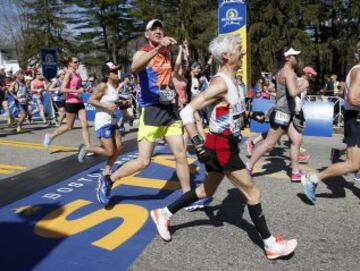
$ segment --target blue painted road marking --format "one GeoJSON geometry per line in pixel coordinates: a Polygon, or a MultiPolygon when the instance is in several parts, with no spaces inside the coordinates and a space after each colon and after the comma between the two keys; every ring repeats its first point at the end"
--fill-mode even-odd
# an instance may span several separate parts
{"type": "MultiPolygon", "coordinates": [[[[74,271],[83,270],[126,270],[154,237],[157,233],[149,215],[149,210],[167,205],[181,194],[173,165],[174,161],[165,147],[156,148],[156,158],[147,169],[138,174],[123,179],[117,182],[112,192],[111,202],[115,204],[112,208],[104,209],[96,200],[95,192],[99,175],[105,163],[99,164],[64,181],[4,207],[0,209],[0,234],[1,270],[70,270],[74,271]]],[[[195,162],[192,168],[192,179],[197,183],[203,180],[205,173],[203,166],[195,162]]],[[[120,167],[120,161],[136,158],[136,152],[120,156],[116,164],[120,167]]]]}

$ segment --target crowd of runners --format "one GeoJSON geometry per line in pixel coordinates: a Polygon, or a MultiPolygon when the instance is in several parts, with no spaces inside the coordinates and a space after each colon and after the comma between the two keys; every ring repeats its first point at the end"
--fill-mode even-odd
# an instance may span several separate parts
{"type": "MultiPolygon", "coordinates": [[[[79,66],[75,67],[72,64],[71,57],[68,62],[68,67],[63,67],[57,72],[57,76],[48,81],[38,69],[19,70],[13,74],[12,70],[6,72],[4,67],[0,67],[0,108],[5,116],[8,127],[12,127],[16,128],[17,133],[23,133],[32,129],[28,127],[24,128],[25,125],[32,126],[39,124],[43,127],[54,126],[59,127],[67,121],[66,112],[75,110],[67,108],[66,91],[61,90],[66,74],[70,71],[77,70],[79,66]]],[[[121,75],[121,83],[118,87],[119,93],[124,101],[123,106],[120,108],[124,117],[118,122],[122,132],[126,132],[124,125],[127,121],[131,126],[137,115],[137,97],[139,93],[139,87],[134,77],[125,73],[121,75]]],[[[78,91],[82,94],[86,93],[91,94],[97,83],[96,76],[90,75],[87,80],[79,79],[78,91]]]]}
{"type": "MultiPolygon", "coordinates": [[[[104,206],[110,205],[111,191],[114,182],[148,167],[157,142],[165,140],[176,161],[176,173],[182,189],[182,196],[164,208],[152,210],[150,214],[162,239],[171,241],[170,220],[175,213],[184,208],[189,211],[204,207],[209,204],[221,181],[226,177],[246,198],[250,217],[263,241],[266,258],[274,259],[292,254],[297,246],[297,240],[274,236],[268,228],[261,204],[261,193],[252,176],[252,170],[259,159],[273,148],[284,134],[288,136],[290,145],[291,171],[290,181],[304,185],[304,193],[312,203],[316,203],[316,189],[320,181],[326,181],[330,177],[359,172],[360,165],[360,42],[357,46],[355,56],[357,63],[349,72],[344,85],[345,113],[344,142],[347,146],[345,162],[337,162],[341,152],[333,150],[331,166],[317,174],[300,171],[299,163],[308,161],[311,155],[301,146],[306,120],[302,109],[311,80],[318,74],[311,66],[303,67],[301,76],[294,72],[302,52],[289,48],[283,51],[283,66],[274,77],[275,81],[267,83],[265,92],[274,97],[274,106],[265,113],[250,110],[245,101],[246,94],[239,72],[242,58],[247,53],[239,41],[239,36],[221,35],[212,40],[209,46],[211,57],[207,63],[190,62],[189,44],[186,40],[180,42],[164,34],[165,24],[157,18],[147,22],[145,31],[146,45],[134,54],[131,66],[132,76],[124,78],[118,77],[122,67],[111,62],[105,62],[101,70],[103,78],[94,88],[87,102],[96,108],[94,127],[100,143],[97,147],[90,142],[88,123],[82,94],[86,92],[78,72],[79,62],[78,57],[70,57],[66,69],[59,71],[58,75],[48,87],[39,72],[34,80],[30,79],[21,71],[17,72],[15,81],[6,84],[9,93],[14,99],[19,109],[18,130],[22,130],[22,123],[31,116],[29,106],[30,95],[43,121],[47,122],[42,104],[42,92],[46,90],[53,93],[52,100],[58,112],[57,127],[51,134],[45,134],[43,144],[47,148],[61,135],[72,129],[77,115],[81,123],[83,142],[79,147],[78,160],[83,164],[89,152],[106,157],[107,162],[96,192],[97,200],[104,206]],[[114,171],[113,166],[122,149],[122,128],[125,120],[132,123],[137,116],[139,120],[137,137],[139,154],[136,158],[127,162],[114,171]],[[262,123],[267,121],[270,126],[268,132],[246,141],[246,148],[249,159],[244,162],[245,157],[238,148],[242,138],[241,132],[249,119],[262,123]],[[192,190],[188,161],[188,145],[192,146],[199,162],[204,163],[207,173],[201,185],[192,190]],[[215,63],[217,68],[216,72],[208,82],[209,66],[215,63]],[[176,59],[172,62],[170,56],[170,48],[178,48],[176,59]],[[115,112],[119,107],[124,117],[120,122],[116,120],[115,112]]],[[[9,124],[13,122],[6,99],[2,98],[9,124]]]]}

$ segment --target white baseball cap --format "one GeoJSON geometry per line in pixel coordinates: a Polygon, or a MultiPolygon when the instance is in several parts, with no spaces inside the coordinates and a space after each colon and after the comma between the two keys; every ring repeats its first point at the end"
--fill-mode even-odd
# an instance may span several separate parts
{"type": "Polygon", "coordinates": [[[287,57],[293,55],[295,56],[300,54],[301,52],[302,51],[297,51],[292,48],[291,48],[284,53],[284,57],[287,57]]]}
{"type": "Polygon", "coordinates": [[[58,69],[57,76],[59,76],[65,74],[65,71],[61,69],[59,71],[58,69]]]}
{"type": "Polygon", "coordinates": [[[149,21],[146,26],[146,30],[150,30],[153,26],[156,22],[157,23],[161,24],[161,27],[164,28],[164,25],[162,21],[158,19],[153,19],[149,21]]]}
{"type": "Polygon", "coordinates": [[[121,69],[121,65],[116,65],[112,62],[107,62],[106,65],[111,71],[116,71],[121,69]]]}

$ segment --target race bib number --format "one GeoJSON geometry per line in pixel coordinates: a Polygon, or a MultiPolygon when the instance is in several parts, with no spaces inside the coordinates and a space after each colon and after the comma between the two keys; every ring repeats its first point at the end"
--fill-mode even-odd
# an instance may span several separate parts
{"type": "Polygon", "coordinates": [[[239,136],[242,128],[243,128],[245,121],[245,108],[240,104],[238,105],[233,105],[232,109],[232,123],[233,121],[232,134],[235,136],[239,136]]]}
{"type": "Polygon", "coordinates": [[[274,122],[279,125],[286,126],[289,124],[290,120],[290,114],[279,111],[276,111],[274,122]]]}
{"type": "Polygon", "coordinates": [[[159,94],[159,99],[160,103],[167,104],[171,103],[175,98],[175,90],[168,87],[167,87],[163,89],[160,89],[159,94]]]}
{"type": "Polygon", "coordinates": [[[28,98],[26,97],[20,97],[22,98],[18,98],[19,103],[22,104],[26,104],[28,100],[28,98]]]}

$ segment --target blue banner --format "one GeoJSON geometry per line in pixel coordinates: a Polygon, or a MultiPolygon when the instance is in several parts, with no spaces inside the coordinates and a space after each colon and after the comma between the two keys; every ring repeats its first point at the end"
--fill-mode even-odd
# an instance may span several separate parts
{"type": "Polygon", "coordinates": [[[40,52],[41,57],[42,71],[43,74],[45,78],[49,81],[57,76],[57,64],[58,62],[57,51],[56,49],[46,48],[42,48],[40,52]]]}
{"type": "Polygon", "coordinates": [[[238,30],[243,27],[247,25],[246,14],[246,5],[244,0],[218,0],[219,9],[218,10],[218,30],[219,34],[231,33],[238,30]]]}
{"type": "MultiPolygon", "coordinates": [[[[320,101],[316,102],[305,102],[303,106],[303,110],[306,121],[306,127],[304,131],[304,135],[308,136],[331,137],[333,132],[334,103],[330,102],[323,102],[320,101]]],[[[255,98],[252,103],[252,111],[260,111],[265,113],[273,106],[273,101],[265,99],[259,98],[255,98]]],[[[251,120],[250,124],[250,128],[251,132],[259,133],[266,132],[269,128],[269,124],[267,123],[262,124],[258,122],[251,120]]]]}
{"type": "MultiPolygon", "coordinates": [[[[247,6],[244,0],[218,0],[218,31],[219,35],[226,34],[230,35],[239,36],[239,40],[244,48],[247,49],[247,6]]],[[[241,68],[236,72],[241,75],[243,83],[247,86],[249,81],[248,78],[247,59],[247,55],[245,55],[242,60],[241,68]]]]}

